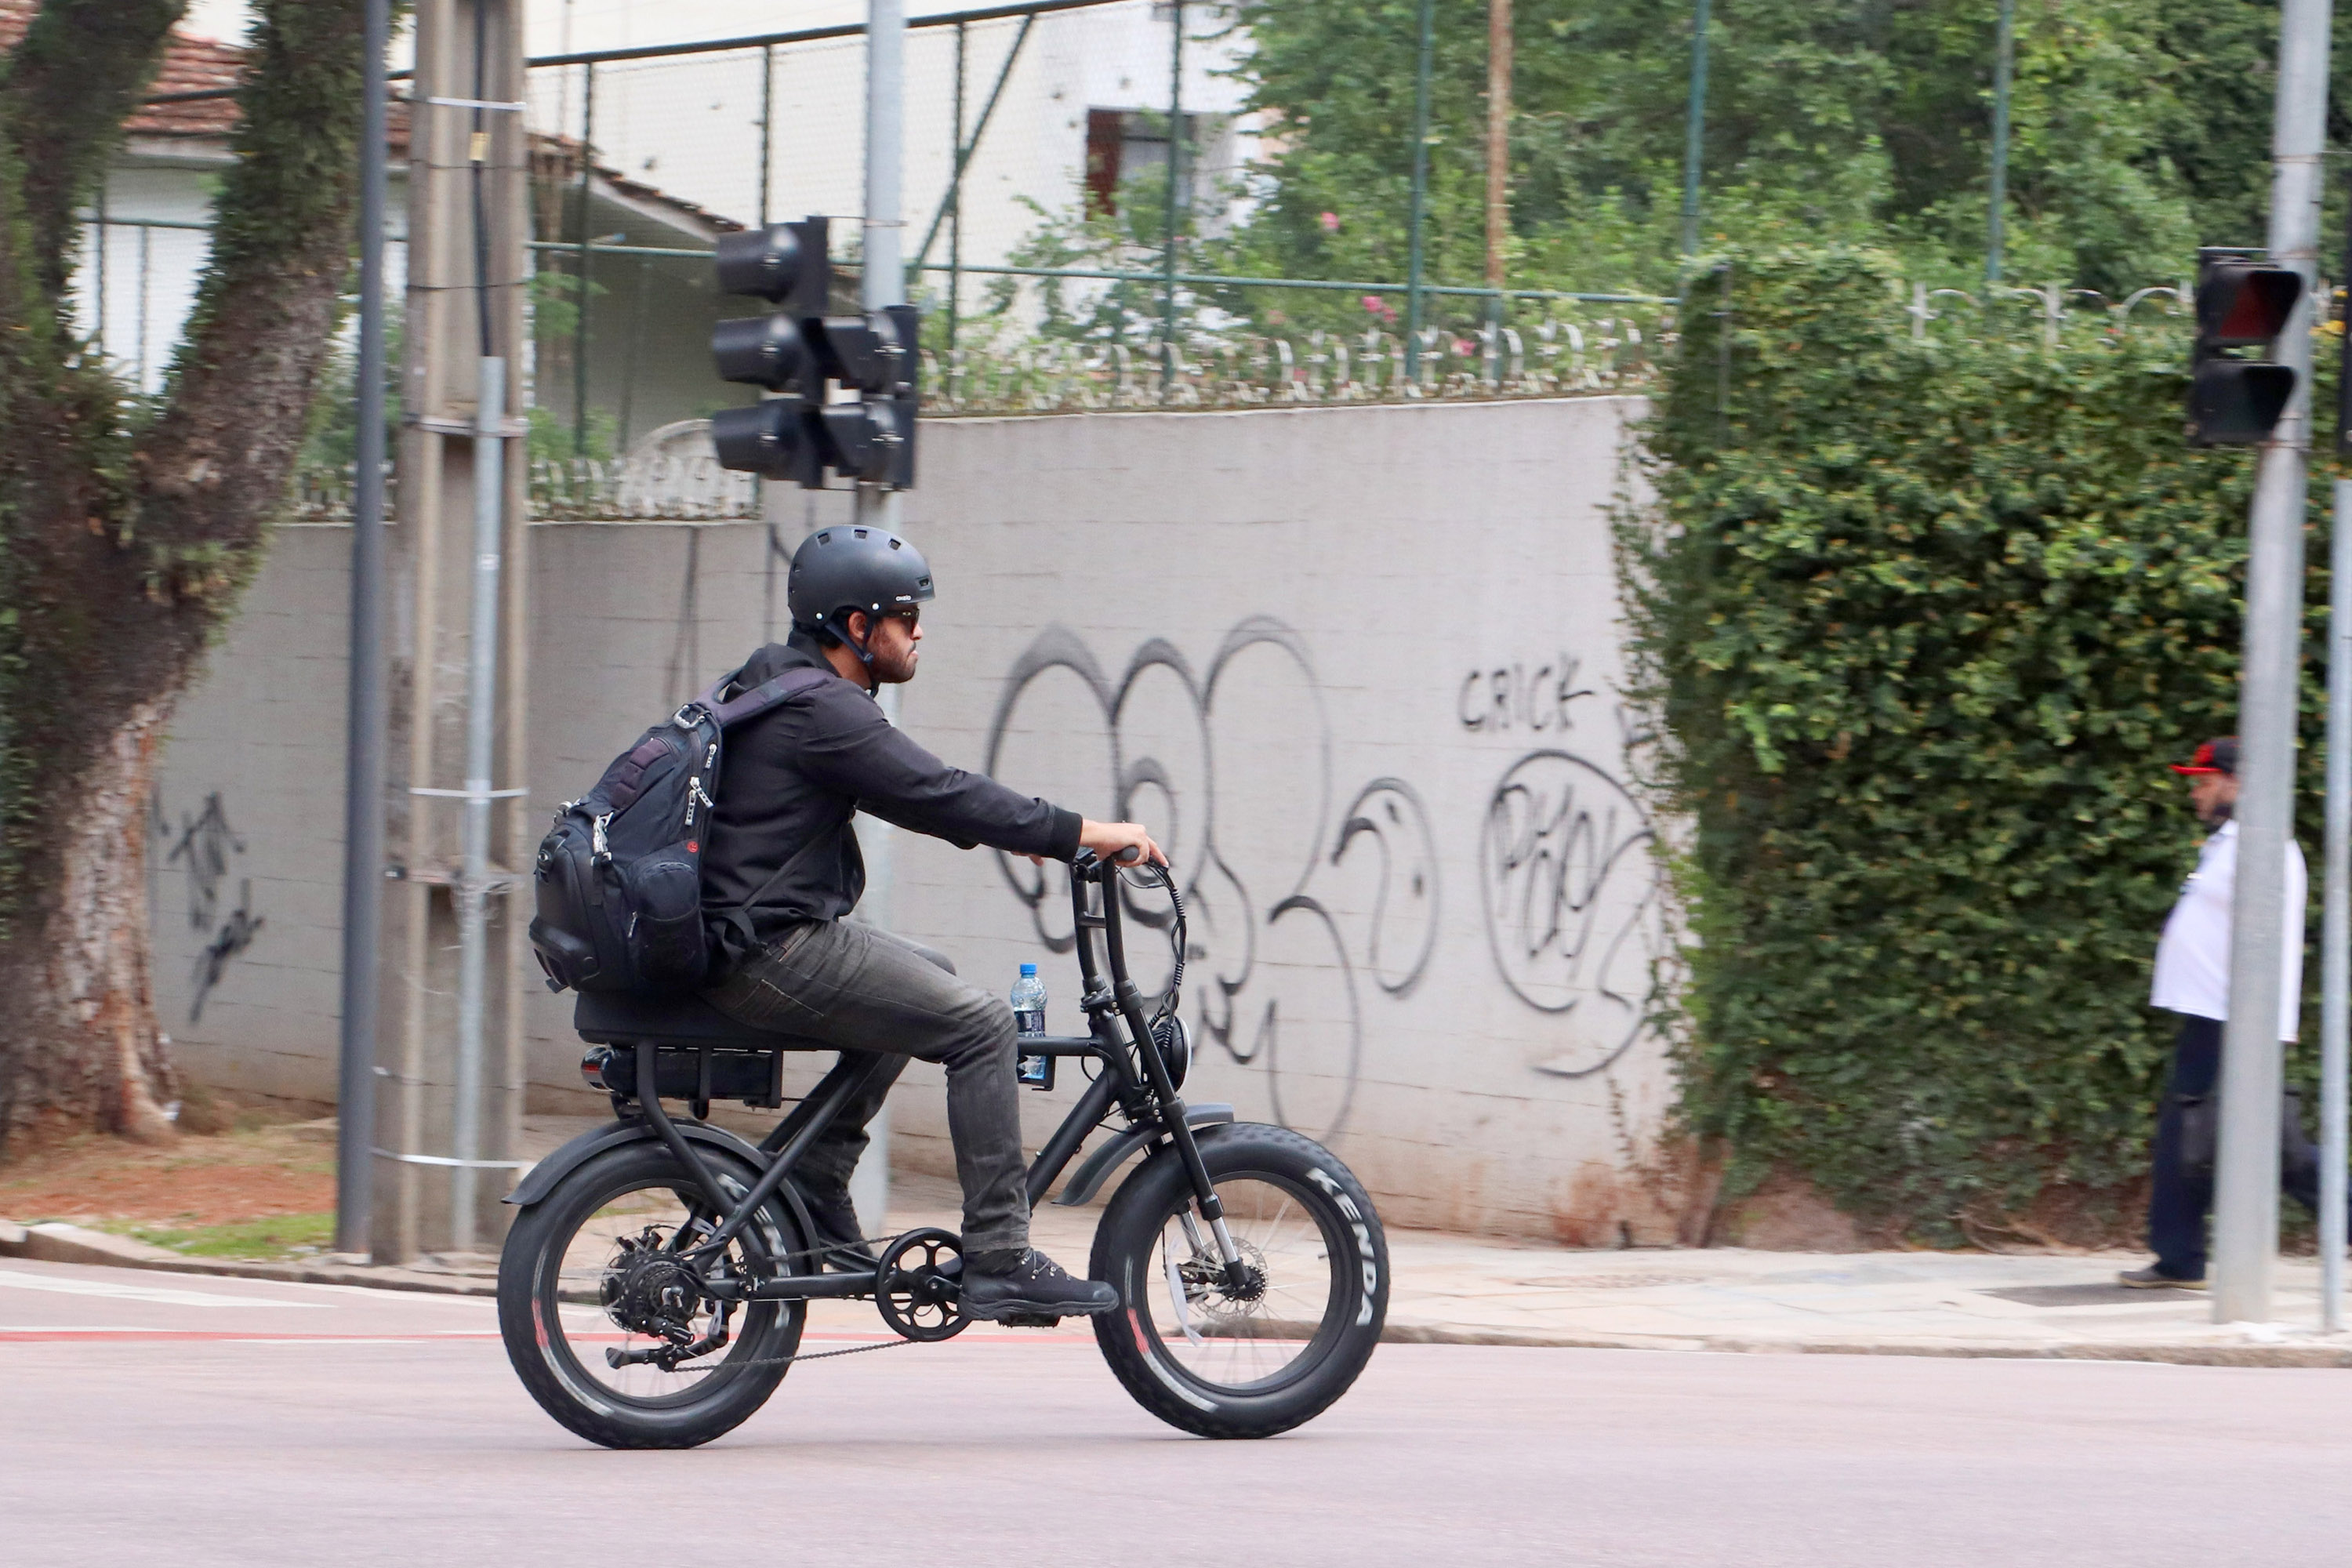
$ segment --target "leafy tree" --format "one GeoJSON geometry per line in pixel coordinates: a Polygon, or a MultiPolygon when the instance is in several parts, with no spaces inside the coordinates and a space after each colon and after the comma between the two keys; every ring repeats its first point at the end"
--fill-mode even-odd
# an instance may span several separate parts
{"type": "Polygon", "coordinates": [[[0,991],[10,1002],[0,1033],[0,1140],[43,1123],[165,1136],[173,1077],[152,1013],[143,843],[154,752],[173,707],[256,569],[304,439],[351,254],[360,124],[363,11],[359,0],[259,0],[238,101],[236,162],[221,186],[209,263],[163,397],[135,398],[70,330],[64,298],[88,202],[158,65],[184,0],[47,0],[0,73],[0,991]]]}
{"type": "MultiPolygon", "coordinates": [[[[1705,153],[1705,245],[1850,242],[1892,248],[1913,278],[1962,284],[1982,275],[1997,9],[1989,0],[1724,0],[1714,8],[1705,153]]],[[[2276,0],[2235,0],[2183,9],[2150,0],[2022,0],[2018,9],[2005,271],[2016,279],[2065,280],[2112,293],[2180,277],[2197,243],[2260,243],[2266,204],[2276,0]]],[[[1692,7],[1688,0],[1517,0],[1509,277],[1518,286],[1597,290],[1675,289],[1692,7]]],[[[1235,12],[1255,47],[1243,73],[1274,131],[1256,213],[1223,259],[1232,269],[1303,277],[1404,277],[1418,0],[1242,0],[1235,12]]],[[[1486,0],[1437,0],[1427,231],[1428,277],[1467,284],[1484,277],[1486,0]]],[[[2338,19],[2338,80],[2352,83],[2352,15],[2338,19]]]]}

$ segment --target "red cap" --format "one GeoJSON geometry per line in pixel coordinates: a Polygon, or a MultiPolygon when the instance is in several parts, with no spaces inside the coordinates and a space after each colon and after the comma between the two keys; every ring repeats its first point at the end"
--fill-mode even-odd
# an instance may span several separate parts
{"type": "Polygon", "coordinates": [[[2187,764],[2169,764],[2175,773],[2185,775],[2234,775],[2237,768],[2239,745],[2237,738],[2233,736],[2214,739],[2200,744],[2187,764]]]}

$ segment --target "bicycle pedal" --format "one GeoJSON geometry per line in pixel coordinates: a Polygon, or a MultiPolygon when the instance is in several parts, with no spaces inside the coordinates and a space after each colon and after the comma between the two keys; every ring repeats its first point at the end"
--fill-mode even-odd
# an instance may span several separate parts
{"type": "Polygon", "coordinates": [[[1051,1329],[1058,1326],[1062,1320],[1057,1316],[1036,1313],[1010,1313],[999,1320],[1000,1326],[1008,1327],[1036,1328],[1051,1329]]]}

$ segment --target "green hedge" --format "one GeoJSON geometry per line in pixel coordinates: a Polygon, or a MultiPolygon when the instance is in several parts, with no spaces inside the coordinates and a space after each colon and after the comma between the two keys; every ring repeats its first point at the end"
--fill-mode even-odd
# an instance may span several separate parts
{"type": "MultiPolygon", "coordinates": [[[[1620,530],[1640,692],[1668,734],[1654,783],[1687,833],[1680,882],[1696,944],[1678,1007],[1685,1114],[1693,1131],[1722,1140],[1732,1193],[1779,1165],[1804,1173],[1853,1213],[1939,1243],[2034,1210],[2073,1213],[2076,1230],[2126,1229],[2170,1030],[2146,1005],[2154,942],[2200,835],[2165,763],[2233,726],[2251,451],[2189,451],[2180,430],[2188,344],[2180,322],[2144,305],[2120,337],[2084,318],[2053,349],[2024,305],[2003,323],[1948,317],[1915,342],[1893,258],[1872,251],[1731,254],[1694,286],[1667,385],[1643,435],[1650,499],[1628,505],[1620,530]]],[[[2306,758],[2316,758],[2317,691],[2307,688],[2306,758]]],[[[2325,606],[2325,572],[2314,571],[2311,605],[2325,606]]]]}

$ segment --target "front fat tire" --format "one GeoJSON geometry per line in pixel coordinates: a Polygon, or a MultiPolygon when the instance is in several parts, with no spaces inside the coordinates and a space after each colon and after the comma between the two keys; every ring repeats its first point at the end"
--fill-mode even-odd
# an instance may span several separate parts
{"type": "MultiPolygon", "coordinates": [[[[565,1247],[578,1226],[627,1183],[674,1183],[680,1193],[696,1189],[665,1145],[649,1141],[625,1144],[598,1154],[567,1175],[547,1197],[525,1209],[511,1228],[500,1256],[497,1300],[501,1333],[511,1363],[526,1389],[547,1414],[579,1436],[611,1448],[687,1448],[709,1442],[730,1431],[762,1406],[790,1368],[785,1363],[742,1368],[714,1389],[709,1398],[666,1409],[646,1409],[615,1397],[568,1366],[541,1329],[557,1321],[557,1283],[565,1247]]],[[[791,1302],[780,1307],[759,1344],[747,1352],[762,1359],[790,1357],[797,1349],[805,1308],[791,1302]]],[[[699,1152],[716,1177],[738,1197],[748,1192],[758,1175],[739,1158],[708,1147],[699,1152]]],[[[805,1247],[782,1206],[772,1202],[760,1209],[758,1228],[785,1253],[805,1247]]]]}
{"type": "Polygon", "coordinates": [[[1287,1129],[1265,1124],[1235,1123],[1195,1130],[1203,1161],[1213,1184],[1259,1175],[1279,1178],[1313,1197],[1329,1231],[1348,1239],[1349,1255],[1333,1270],[1329,1287],[1339,1329],[1310,1367],[1270,1393],[1244,1393],[1207,1385],[1188,1375],[1142,1326],[1147,1319],[1133,1310],[1138,1292],[1158,1288],[1155,1255],[1163,1225],[1193,1200],[1191,1182],[1172,1149],[1158,1152],[1119,1187],[1097,1230],[1089,1272],[1120,1289],[1121,1308],[1091,1320],[1098,1344],[1118,1380],[1146,1410],[1180,1430],[1212,1438],[1256,1438],[1280,1434],[1316,1417],[1347,1392],[1362,1371],[1381,1336],[1389,1294],[1390,1261],[1383,1230],[1368,1194],[1345,1165],[1324,1147],[1287,1129]]]}

